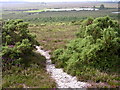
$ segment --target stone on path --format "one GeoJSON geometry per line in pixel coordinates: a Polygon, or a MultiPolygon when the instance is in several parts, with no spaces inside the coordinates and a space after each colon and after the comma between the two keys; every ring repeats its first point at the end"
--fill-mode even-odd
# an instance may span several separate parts
{"type": "Polygon", "coordinates": [[[51,74],[51,77],[55,80],[57,84],[57,88],[84,88],[92,85],[89,84],[84,82],[78,81],[77,82],[77,78],[70,75],[69,75],[62,70],[64,69],[55,68],[55,67],[54,63],[53,65],[50,58],[49,51],[45,51],[40,48],[42,47],[36,46],[37,50],[37,52],[38,52],[42,55],[47,59],[46,64],[46,68],[47,72],[51,74]]]}

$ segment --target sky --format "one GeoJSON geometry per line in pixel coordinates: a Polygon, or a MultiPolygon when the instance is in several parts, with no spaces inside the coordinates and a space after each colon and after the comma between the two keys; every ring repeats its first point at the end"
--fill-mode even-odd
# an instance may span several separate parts
{"type": "Polygon", "coordinates": [[[34,2],[70,2],[75,1],[73,2],[78,1],[120,1],[118,0],[0,0],[0,2],[4,2],[17,1],[21,1],[34,2]]]}

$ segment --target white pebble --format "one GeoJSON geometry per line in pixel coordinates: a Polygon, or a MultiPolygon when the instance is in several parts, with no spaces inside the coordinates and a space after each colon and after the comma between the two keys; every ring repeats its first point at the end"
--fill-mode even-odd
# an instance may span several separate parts
{"type": "Polygon", "coordinates": [[[74,77],[70,75],[66,74],[68,73],[63,72],[63,69],[61,69],[55,68],[55,65],[51,63],[49,52],[50,51],[45,51],[40,48],[42,47],[36,46],[37,50],[37,52],[38,52],[42,55],[47,59],[46,64],[46,69],[48,73],[50,73],[52,78],[55,79],[55,80],[57,84],[57,88],[83,88],[89,86],[90,86],[90,84],[83,82],[77,81],[77,79],[74,75],[74,77]]]}

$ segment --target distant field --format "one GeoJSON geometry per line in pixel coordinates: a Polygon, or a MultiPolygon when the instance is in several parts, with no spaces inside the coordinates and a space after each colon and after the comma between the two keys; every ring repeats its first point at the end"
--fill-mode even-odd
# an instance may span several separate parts
{"type": "Polygon", "coordinates": [[[73,8],[79,7],[77,8],[82,7],[91,7],[95,6],[98,7],[102,4],[106,5],[105,6],[105,7],[110,8],[118,8],[118,3],[108,3],[94,2],[75,2],[67,3],[69,2],[65,2],[61,3],[44,3],[46,4],[40,3],[10,3],[12,4],[7,3],[3,3],[3,9],[29,9],[34,8],[38,9],[51,8],[68,8],[75,7],[73,8]]]}
{"type": "Polygon", "coordinates": [[[118,15],[118,14],[111,13],[114,12],[118,11],[118,4],[116,3],[84,3],[86,2],[82,3],[78,2],[76,3],[43,3],[45,4],[41,3],[13,3],[9,4],[7,3],[4,5],[3,3],[3,11],[2,15],[3,17],[1,18],[6,19],[24,19],[24,20],[29,22],[32,23],[39,23],[58,22],[65,21],[63,22],[76,21],[74,20],[78,21],[85,18],[90,17],[99,17],[108,15],[114,19],[117,19],[118,15]],[[74,8],[87,7],[91,7],[95,6],[97,8],[98,6],[99,8],[101,4],[104,4],[105,8],[107,8],[107,9],[95,11],[67,11],[51,12],[43,12],[45,9],[50,8],[48,9],[53,8],[74,8]]]}
{"type": "Polygon", "coordinates": [[[28,11],[24,11],[30,13],[39,12],[43,12],[45,10],[32,10],[28,11]]]}
{"type": "Polygon", "coordinates": [[[107,10],[91,11],[72,11],[66,12],[68,11],[64,12],[66,11],[60,12],[43,12],[40,10],[39,12],[39,9],[37,14],[35,10],[35,12],[33,11],[28,11],[27,13],[25,12],[19,12],[15,11],[11,12],[9,11],[7,12],[8,11],[3,12],[3,19],[24,19],[25,21],[34,22],[47,22],[51,21],[49,22],[54,21],[52,22],[61,21],[67,21],[78,20],[83,19],[89,17],[97,17],[109,15],[110,16],[113,18],[117,19],[118,14],[111,13],[117,11],[116,9],[109,9],[107,10]]]}

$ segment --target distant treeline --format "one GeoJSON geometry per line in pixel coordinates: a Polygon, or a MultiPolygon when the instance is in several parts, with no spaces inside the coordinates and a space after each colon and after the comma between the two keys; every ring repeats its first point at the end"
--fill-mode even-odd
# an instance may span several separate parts
{"type": "Polygon", "coordinates": [[[36,10],[40,10],[38,9],[20,9],[22,10],[19,9],[17,10],[3,10],[6,11],[25,11],[36,10]]]}

